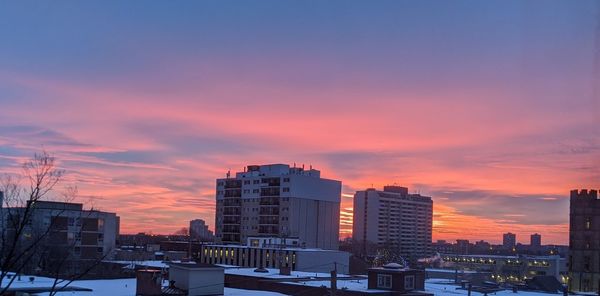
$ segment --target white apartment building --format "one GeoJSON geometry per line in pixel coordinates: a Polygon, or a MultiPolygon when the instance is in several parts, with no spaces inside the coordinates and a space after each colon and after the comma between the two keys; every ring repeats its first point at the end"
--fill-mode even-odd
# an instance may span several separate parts
{"type": "Polygon", "coordinates": [[[205,221],[201,219],[190,220],[189,233],[189,234],[192,240],[203,241],[212,241],[213,239],[213,232],[208,229],[208,225],[206,225],[205,221]]]}
{"type": "Polygon", "coordinates": [[[311,168],[307,171],[302,167],[293,167],[283,164],[272,164],[268,165],[250,165],[242,172],[237,172],[235,176],[216,180],[216,241],[226,244],[244,244],[248,237],[264,236],[269,237],[296,238],[302,241],[303,247],[329,249],[338,249],[341,182],[322,178],[319,171],[311,168]]]}
{"type": "Polygon", "coordinates": [[[433,204],[431,197],[423,196],[419,194],[409,194],[407,188],[398,186],[385,186],[383,191],[370,188],[364,191],[357,191],[354,196],[353,229],[353,239],[362,244],[364,255],[375,255],[367,246],[374,245],[379,248],[389,248],[406,259],[415,259],[429,256],[431,252],[433,204]]]}

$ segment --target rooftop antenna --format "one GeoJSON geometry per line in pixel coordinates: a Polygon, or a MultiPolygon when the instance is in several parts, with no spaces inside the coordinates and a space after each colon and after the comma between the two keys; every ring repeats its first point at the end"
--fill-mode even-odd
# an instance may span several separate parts
{"type": "Polygon", "coordinates": [[[310,170],[312,170],[312,164],[310,164],[310,170]]]}
{"type": "Polygon", "coordinates": [[[302,164],[302,170],[304,170],[304,164],[302,164]]]}
{"type": "Polygon", "coordinates": [[[229,179],[230,177],[230,169],[229,169],[226,174],[226,178],[229,179]]]}
{"type": "Polygon", "coordinates": [[[294,168],[296,168],[296,162],[294,162],[293,167],[294,168]]]}

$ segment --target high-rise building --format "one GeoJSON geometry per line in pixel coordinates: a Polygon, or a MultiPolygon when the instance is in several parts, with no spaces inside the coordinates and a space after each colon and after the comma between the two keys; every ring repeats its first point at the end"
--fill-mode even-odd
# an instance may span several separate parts
{"type": "Polygon", "coordinates": [[[536,233],[530,236],[530,247],[533,248],[539,249],[541,246],[541,235],[536,233]]]}
{"type": "Polygon", "coordinates": [[[599,290],[600,274],[600,201],[597,190],[584,190],[572,190],[570,194],[570,226],[569,230],[570,234],[569,243],[569,287],[572,291],[585,292],[596,292],[599,290]]]}
{"type": "Polygon", "coordinates": [[[455,253],[457,254],[461,254],[466,255],[470,253],[470,249],[471,245],[469,241],[470,240],[459,239],[457,240],[456,241],[456,248],[455,253]]]}
{"type": "Polygon", "coordinates": [[[511,232],[503,234],[503,247],[506,249],[510,249],[512,250],[516,245],[516,234],[510,233],[511,232]]]}
{"type": "Polygon", "coordinates": [[[223,243],[231,243],[240,244],[245,243],[248,237],[263,236],[267,237],[298,238],[303,246],[312,248],[337,249],[339,244],[339,226],[341,187],[341,181],[325,179],[320,177],[320,171],[311,168],[307,170],[302,167],[293,167],[283,164],[272,164],[268,165],[250,165],[242,172],[237,172],[233,178],[228,172],[226,178],[216,180],[216,241],[223,243]]]}
{"type": "Polygon", "coordinates": [[[189,233],[190,237],[192,240],[203,241],[211,241],[214,239],[213,234],[213,232],[208,229],[208,225],[206,225],[205,221],[201,219],[190,220],[189,233]]]}
{"type": "Polygon", "coordinates": [[[373,255],[370,246],[375,244],[377,248],[384,248],[407,259],[413,259],[425,257],[431,255],[432,225],[432,207],[433,203],[431,197],[423,196],[419,194],[409,194],[407,188],[398,186],[385,186],[383,192],[372,188],[362,191],[357,191],[354,196],[353,231],[353,239],[363,245],[363,255],[373,255]]]}

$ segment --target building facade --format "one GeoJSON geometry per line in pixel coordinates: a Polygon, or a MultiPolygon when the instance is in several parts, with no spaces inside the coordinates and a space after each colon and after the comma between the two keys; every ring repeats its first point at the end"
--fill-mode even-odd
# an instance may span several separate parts
{"type": "Polygon", "coordinates": [[[503,234],[503,247],[507,249],[513,249],[516,245],[516,235],[510,232],[508,233],[503,234]]]}
{"type": "Polygon", "coordinates": [[[587,190],[572,190],[570,194],[570,212],[569,243],[569,287],[571,291],[588,292],[597,292],[600,288],[599,284],[600,280],[600,203],[597,190],[587,190]]]}
{"type": "Polygon", "coordinates": [[[530,236],[530,247],[533,249],[537,249],[541,248],[541,235],[536,233],[530,236]]]}
{"type": "Polygon", "coordinates": [[[206,225],[205,221],[201,219],[190,220],[189,233],[190,237],[192,240],[199,241],[212,241],[214,238],[213,232],[208,229],[208,225],[206,225]]]}
{"type": "Polygon", "coordinates": [[[336,250],[330,250],[311,248],[304,248],[298,247],[298,241],[294,240],[289,240],[282,241],[278,238],[267,238],[263,237],[257,238],[249,237],[247,245],[203,245],[199,257],[201,263],[208,264],[219,264],[232,265],[241,267],[264,268],[289,268],[293,271],[320,272],[328,272],[337,267],[339,273],[348,273],[350,253],[336,250]]]}
{"type": "Polygon", "coordinates": [[[390,248],[406,259],[417,259],[431,255],[433,203],[431,197],[423,196],[419,194],[409,194],[407,188],[396,186],[385,186],[383,191],[372,189],[357,192],[354,196],[353,231],[353,239],[364,246],[363,255],[368,256],[373,255],[366,247],[371,244],[376,244],[378,248],[390,248]]]}
{"type": "Polygon", "coordinates": [[[242,244],[250,236],[286,237],[300,239],[306,248],[337,249],[339,244],[339,226],[341,185],[340,181],[321,178],[319,171],[311,168],[307,170],[282,164],[271,164],[269,165],[250,165],[242,172],[237,172],[235,178],[229,177],[216,180],[216,214],[215,229],[216,241],[227,244],[242,244]]]}
{"type": "Polygon", "coordinates": [[[448,270],[468,270],[489,273],[490,279],[499,282],[504,282],[521,283],[536,276],[553,276],[562,283],[566,283],[567,263],[565,259],[557,255],[549,256],[515,256],[493,255],[472,255],[442,254],[443,267],[448,270]]]}
{"type": "Polygon", "coordinates": [[[62,269],[66,272],[79,273],[85,266],[84,262],[95,261],[107,258],[115,251],[116,241],[119,233],[120,219],[115,213],[111,213],[92,210],[84,210],[82,204],[74,203],[43,201],[36,201],[27,211],[25,207],[4,208],[2,215],[2,229],[9,240],[14,239],[15,228],[19,221],[27,220],[23,234],[19,237],[23,247],[28,247],[28,241],[39,241],[35,261],[37,266],[29,266],[28,268],[41,268],[43,272],[58,266],[58,262],[63,265],[62,269]]]}

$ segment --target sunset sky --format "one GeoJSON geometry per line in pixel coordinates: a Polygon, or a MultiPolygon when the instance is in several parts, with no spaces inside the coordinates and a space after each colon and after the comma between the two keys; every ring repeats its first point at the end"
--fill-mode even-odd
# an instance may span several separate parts
{"type": "Polygon", "coordinates": [[[342,180],[342,231],[345,236],[351,232],[352,198],[354,191],[395,183],[434,198],[434,239],[483,239],[499,243],[502,232],[516,232],[518,241],[528,243],[530,233],[541,232],[543,243],[568,243],[568,193],[574,188],[600,188],[600,1],[266,1],[0,1],[0,173],[16,173],[23,161],[42,149],[54,154],[67,175],[63,185],[78,185],[81,203],[121,215],[121,232],[173,233],[192,219],[203,218],[213,227],[215,179],[250,164],[284,163],[313,165],[326,178],[342,180]]]}

